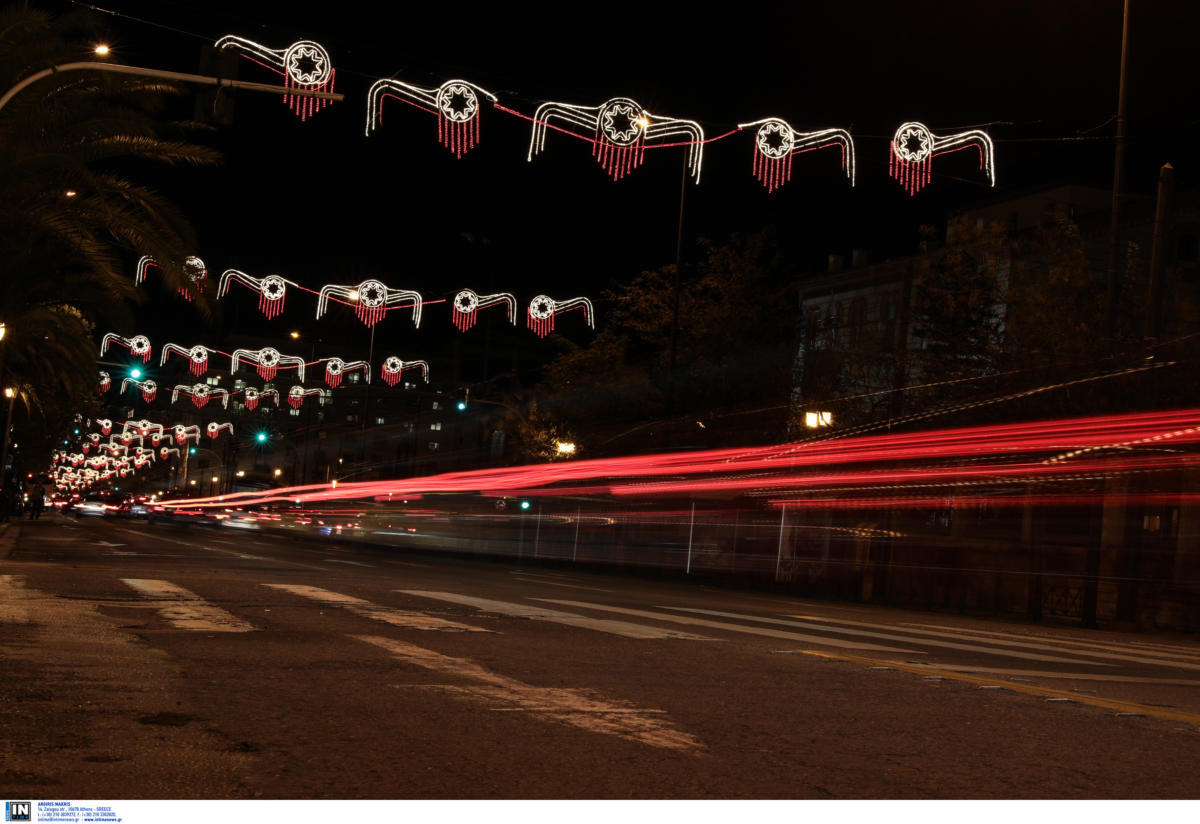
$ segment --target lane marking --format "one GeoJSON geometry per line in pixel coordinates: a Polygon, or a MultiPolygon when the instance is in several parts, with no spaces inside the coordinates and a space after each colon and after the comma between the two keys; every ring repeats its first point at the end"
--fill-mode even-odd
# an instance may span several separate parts
{"type": "Polygon", "coordinates": [[[605,700],[583,689],[571,688],[538,687],[495,673],[468,659],[451,657],[401,641],[375,636],[350,636],[381,648],[406,664],[475,683],[462,685],[454,684],[408,685],[403,686],[424,686],[464,698],[479,700],[496,705],[495,710],[526,712],[538,718],[567,724],[589,732],[611,735],[659,748],[695,753],[704,747],[697,738],[674,728],[663,716],[665,711],[634,707],[628,703],[605,700]]]}
{"type": "Polygon", "coordinates": [[[261,584],[264,586],[342,608],[362,617],[379,621],[403,628],[430,631],[490,632],[492,630],[447,620],[420,612],[403,610],[381,606],[359,598],[305,585],[275,584],[261,584]]]}
{"type": "MultiPolygon", "coordinates": [[[[1078,639],[1059,635],[1030,635],[1024,637],[1075,646],[1130,652],[1142,652],[1146,654],[1200,660],[1200,648],[1181,646],[1142,640],[1116,640],[1106,641],[1078,639]]],[[[925,627],[939,629],[956,630],[957,632],[1008,638],[1012,637],[1011,633],[1006,633],[969,628],[959,628],[913,623],[905,623],[898,626],[925,627]]]]}
{"type": "Polygon", "coordinates": [[[535,576],[517,575],[517,580],[527,583],[534,583],[538,584],[600,592],[613,592],[614,590],[560,582],[543,579],[535,576]]]}
{"type": "Polygon", "coordinates": [[[718,639],[679,631],[615,620],[596,618],[529,605],[494,600],[443,592],[405,589],[396,591],[409,595],[471,606],[483,611],[523,618],[551,622],[638,639],[673,639],[714,641],[718,639]]]}
{"type": "Polygon", "coordinates": [[[1200,687],[1200,680],[1161,678],[1122,675],[1117,673],[1093,673],[1046,671],[1042,670],[1027,670],[944,663],[938,665],[913,663],[913,666],[926,666],[963,672],[1013,676],[1022,680],[1029,678],[1039,678],[1094,681],[1116,683],[1135,683],[1187,687],[1200,687]]]}
{"type": "Polygon", "coordinates": [[[123,528],[116,528],[117,530],[155,541],[164,541],[219,554],[223,554],[238,558],[273,562],[310,570],[325,572],[325,568],[307,564],[292,560],[283,560],[264,556],[252,555],[236,550],[228,550],[206,545],[192,541],[186,541],[155,534],[151,535],[123,528]]]}
{"type": "Polygon", "coordinates": [[[1018,652],[971,644],[932,640],[881,632],[875,632],[845,628],[826,627],[818,624],[697,608],[660,606],[659,609],[670,609],[683,612],[703,614],[806,629],[905,642],[919,642],[926,647],[936,647],[1030,660],[1091,666],[1113,666],[1096,662],[1064,657],[1018,652]]]}
{"type": "Polygon", "coordinates": [[[896,648],[826,637],[714,621],[703,619],[592,603],[567,600],[536,598],[535,600],[567,606],[626,614],[661,621],[708,627],[729,631],[845,648],[904,654],[922,654],[922,651],[896,648]]]}
{"type": "Polygon", "coordinates": [[[937,669],[929,666],[911,665],[857,656],[805,649],[795,649],[793,653],[872,666],[884,664],[894,670],[927,676],[931,673],[936,673],[944,679],[958,681],[979,686],[1003,687],[1008,690],[1048,698],[1068,699],[1073,703],[1090,705],[1122,713],[1133,712],[1168,720],[1200,726],[1200,713],[1192,713],[1111,699],[1064,690],[1053,689],[1020,682],[1006,681],[997,682],[997,679],[967,674],[948,669],[937,669]]]}
{"type": "Polygon", "coordinates": [[[352,565],[369,568],[377,568],[373,565],[349,560],[342,559],[328,558],[323,560],[326,562],[338,563],[352,565]]]}
{"type": "Polygon", "coordinates": [[[148,599],[147,603],[157,607],[159,615],[176,627],[193,631],[218,632],[242,632],[257,631],[256,627],[236,617],[227,611],[209,603],[190,591],[165,580],[122,578],[122,582],[148,599]]]}
{"type": "MultiPolygon", "coordinates": [[[[1168,668],[1200,670],[1200,665],[1139,656],[1078,649],[1064,650],[1062,644],[1058,646],[1015,641],[996,641],[1002,645],[1065,652],[1075,655],[1112,660],[1151,664],[1168,668]]],[[[840,619],[833,619],[816,616],[792,616],[794,617],[830,623],[838,623],[862,626],[878,626],[878,624],[840,619]]],[[[920,634],[942,637],[960,638],[961,636],[954,633],[938,632],[930,630],[914,630],[920,634]]],[[[1110,666],[1112,665],[1095,664],[1099,666],[1110,666]]],[[[1077,663],[1090,663],[1081,661],[1077,663]]]]}

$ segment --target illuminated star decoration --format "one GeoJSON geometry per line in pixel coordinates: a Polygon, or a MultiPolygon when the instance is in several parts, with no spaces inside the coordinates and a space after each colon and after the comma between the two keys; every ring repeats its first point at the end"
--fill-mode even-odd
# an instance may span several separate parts
{"type": "Polygon", "coordinates": [[[184,385],[175,385],[172,395],[171,403],[174,404],[181,393],[189,395],[197,408],[201,408],[207,404],[211,398],[217,397],[221,398],[223,409],[228,407],[229,392],[224,389],[211,387],[206,384],[198,383],[190,386],[184,385]]]}
{"type": "Polygon", "coordinates": [[[238,282],[259,292],[260,297],[258,307],[267,319],[272,319],[282,311],[288,286],[297,286],[296,283],[276,275],[270,275],[260,278],[256,278],[238,270],[229,269],[222,274],[218,291],[218,298],[225,297],[230,282],[238,282]]]}
{"type": "Polygon", "coordinates": [[[261,399],[270,397],[273,398],[278,407],[279,401],[279,394],[277,390],[273,389],[265,389],[261,390],[251,387],[245,387],[244,394],[245,407],[252,412],[256,409],[261,399]]]}
{"type": "Polygon", "coordinates": [[[164,346],[160,361],[160,366],[164,366],[170,354],[175,353],[181,354],[189,359],[189,367],[191,372],[199,378],[208,368],[209,354],[217,351],[201,345],[186,348],[173,343],[169,343],[164,346]]]}
{"type": "MultiPolygon", "coordinates": [[[[203,260],[195,255],[185,257],[182,266],[185,275],[190,283],[195,285],[198,291],[203,291],[203,282],[207,277],[207,267],[203,260]]],[[[160,268],[155,260],[149,256],[144,256],[138,260],[135,276],[135,284],[141,284],[145,278],[147,271],[150,267],[160,268]]],[[[192,301],[193,297],[186,283],[179,288],[178,293],[187,300],[192,301]]]]}
{"type": "Polygon", "coordinates": [[[159,457],[164,460],[170,456],[180,457],[180,449],[163,446],[159,450],[159,457]]]}
{"type": "Polygon", "coordinates": [[[554,317],[558,313],[578,307],[584,308],[586,322],[590,328],[594,328],[594,311],[591,301],[585,297],[579,297],[561,301],[557,301],[545,295],[538,295],[531,300],[527,313],[527,326],[540,337],[544,337],[554,330],[554,317]]]}
{"type": "Polygon", "coordinates": [[[121,387],[120,394],[124,394],[130,384],[138,387],[145,402],[150,403],[154,401],[157,391],[157,385],[155,381],[150,379],[143,381],[130,378],[123,378],[121,387]]]}
{"type": "Polygon", "coordinates": [[[468,81],[456,79],[447,81],[437,88],[426,89],[392,79],[381,79],[374,83],[368,93],[368,110],[366,132],[368,136],[382,121],[383,99],[390,97],[407,101],[418,107],[437,114],[439,142],[460,158],[478,144],[480,132],[480,98],[485,97],[494,103],[498,98],[486,90],[468,81]]]}
{"type": "Polygon", "coordinates": [[[381,377],[388,386],[393,386],[400,380],[403,370],[420,367],[425,384],[429,382],[429,365],[425,360],[404,361],[396,356],[388,356],[383,363],[381,377]]]}
{"type": "Polygon", "coordinates": [[[228,431],[232,437],[234,431],[232,423],[227,422],[223,423],[211,422],[206,425],[206,433],[210,439],[216,439],[222,431],[228,431]]]}
{"type": "MultiPolygon", "coordinates": [[[[302,39],[285,49],[275,50],[241,37],[228,35],[215,42],[216,49],[236,48],[246,57],[284,76],[286,87],[321,92],[333,92],[335,71],[328,53],[319,43],[302,39]]],[[[332,101],[328,99],[285,93],[282,100],[303,120],[321,110],[332,101]]]]}
{"type": "Polygon", "coordinates": [[[378,280],[368,279],[355,286],[330,284],[322,287],[319,294],[316,318],[320,318],[326,312],[329,297],[354,305],[357,316],[367,327],[371,327],[382,319],[389,308],[397,304],[412,303],[414,327],[420,328],[422,305],[421,295],[415,291],[391,289],[378,280]]]}
{"type": "Polygon", "coordinates": [[[370,382],[370,364],[363,360],[351,362],[345,362],[341,358],[333,357],[325,360],[326,367],[324,379],[328,386],[335,388],[340,385],[343,375],[346,371],[352,371],[356,369],[362,369],[368,383],[370,382]]]}
{"type": "Polygon", "coordinates": [[[619,180],[642,163],[647,142],[683,137],[688,147],[688,169],[697,184],[700,179],[704,133],[699,123],[689,120],[652,115],[632,99],[619,97],[594,107],[554,102],[542,103],[535,112],[528,161],[543,150],[548,126],[556,119],[592,132],[593,155],[614,181],[619,180]]]}
{"type": "Polygon", "coordinates": [[[101,356],[105,355],[110,344],[118,344],[130,350],[131,354],[141,357],[144,362],[148,362],[151,356],[151,343],[145,335],[138,335],[128,338],[112,333],[108,333],[103,337],[100,352],[101,356]]]}
{"type": "Polygon", "coordinates": [[[302,386],[298,385],[293,385],[288,392],[288,403],[293,409],[298,409],[303,405],[305,398],[313,395],[317,396],[319,404],[323,406],[325,402],[327,390],[319,388],[306,389],[302,386]]]}
{"type": "Polygon", "coordinates": [[[96,419],[96,423],[99,427],[101,431],[101,434],[107,436],[112,431],[113,423],[111,419],[96,419]]]}
{"type": "Polygon", "coordinates": [[[855,156],[853,140],[849,133],[842,129],[826,129],[809,132],[797,132],[784,120],[777,118],[769,118],[739,125],[738,129],[743,129],[756,126],[753,166],[753,173],[770,193],[791,179],[792,155],[838,145],[842,151],[842,166],[852,187],[855,183],[855,156]]]}
{"type": "Polygon", "coordinates": [[[200,434],[199,427],[195,425],[187,426],[178,424],[173,427],[172,432],[176,443],[182,446],[190,439],[199,442],[200,434]]]}
{"type": "Polygon", "coordinates": [[[303,381],[305,363],[302,357],[281,355],[278,350],[271,347],[265,347],[259,350],[241,349],[235,350],[232,354],[231,372],[236,372],[241,361],[245,361],[256,364],[256,369],[260,377],[266,380],[271,380],[280,367],[290,367],[295,366],[298,370],[299,380],[303,381]]]}
{"type": "Polygon", "coordinates": [[[516,298],[508,293],[500,293],[482,296],[470,289],[463,289],[457,293],[452,304],[452,321],[460,331],[466,332],[476,324],[476,314],[478,310],[502,303],[507,304],[509,321],[515,325],[516,321],[515,317],[517,304],[516,298]]]}
{"type": "Polygon", "coordinates": [[[106,371],[100,369],[99,374],[99,392],[102,394],[108,391],[111,387],[112,382],[110,374],[106,371]]]}
{"type": "Polygon", "coordinates": [[[994,158],[994,147],[991,139],[984,131],[972,130],[956,134],[943,136],[934,135],[924,124],[917,122],[906,122],[898,127],[890,144],[889,174],[903,186],[913,196],[931,181],[931,162],[933,157],[974,146],[979,150],[980,169],[987,174],[990,186],[995,186],[994,158]]]}

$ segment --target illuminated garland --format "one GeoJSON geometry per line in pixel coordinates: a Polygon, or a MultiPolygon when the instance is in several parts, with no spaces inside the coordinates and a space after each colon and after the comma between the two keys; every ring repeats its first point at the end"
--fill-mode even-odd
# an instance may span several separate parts
{"type": "Polygon", "coordinates": [[[170,354],[177,353],[189,358],[189,367],[191,372],[199,378],[208,368],[209,354],[217,351],[201,345],[185,348],[173,343],[169,343],[164,346],[160,361],[160,366],[164,366],[170,354]]]}
{"type": "MultiPolygon", "coordinates": [[[[236,48],[252,61],[257,62],[284,76],[286,87],[304,89],[310,91],[329,92],[333,90],[335,73],[329,53],[317,42],[306,40],[297,41],[285,49],[274,50],[253,41],[238,36],[228,35],[217,40],[214,46],[219,49],[236,48]]],[[[331,100],[290,94],[284,94],[283,101],[303,120],[319,111],[329,104],[331,100]]]]}
{"type": "Polygon", "coordinates": [[[300,288],[297,284],[278,275],[269,275],[261,278],[257,278],[235,269],[228,269],[222,274],[218,291],[218,298],[225,297],[230,282],[238,282],[258,292],[260,296],[258,307],[267,319],[274,319],[283,309],[288,285],[300,288]]]}
{"type": "Polygon", "coordinates": [[[257,373],[265,380],[271,380],[279,368],[295,366],[298,370],[299,380],[303,381],[305,364],[304,359],[298,356],[283,356],[273,347],[265,347],[259,350],[241,349],[235,350],[232,354],[231,372],[236,372],[241,361],[246,361],[255,364],[257,373]]]}
{"type": "Polygon", "coordinates": [[[456,295],[452,304],[452,321],[460,331],[465,332],[475,325],[478,310],[503,303],[507,306],[509,321],[515,325],[516,321],[515,317],[517,304],[516,298],[512,294],[506,293],[500,293],[482,296],[470,289],[463,289],[456,295]]]}
{"type": "Polygon", "coordinates": [[[254,411],[262,398],[273,398],[278,407],[279,402],[279,394],[277,390],[273,389],[267,389],[261,390],[251,387],[245,387],[244,394],[245,407],[250,411],[254,411]]]}
{"type": "Polygon", "coordinates": [[[995,187],[995,177],[993,161],[994,149],[991,139],[984,131],[972,130],[956,134],[943,136],[934,135],[924,124],[917,122],[905,122],[898,127],[890,144],[889,175],[902,184],[912,197],[931,181],[931,162],[933,157],[974,146],[979,150],[980,168],[988,175],[989,185],[995,187]]]}
{"type": "Polygon", "coordinates": [[[393,79],[380,79],[368,91],[368,108],[366,134],[370,135],[375,127],[382,124],[382,106],[385,98],[390,97],[405,100],[418,107],[436,114],[438,122],[438,141],[460,158],[479,143],[480,127],[480,98],[485,97],[493,103],[497,102],[497,97],[481,87],[464,80],[450,80],[433,89],[422,88],[393,79]]]}
{"type": "Polygon", "coordinates": [[[206,384],[198,383],[190,386],[184,385],[176,385],[172,393],[171,403],[174,404],[181,393],[189,395],[197,408],[202,408],[214,397],[220,397],[223,408],[228,408],[229,392],[224,389],[210,386],[206,384]]]}
{"type": "Polygon", "coordinates": [[[228,431],[231,437],[234,431],[232,423],[228,422],[221,423],[215,422],[209,422],[206,427],[206,432],[209,438],[214,440],[219,436],[222,431],[228,431]]]}
{"type": "Polygon", "coordinates": [[[200,433],[199,427],[195,425],[187,426],[176,424],[171,431],[177,444],[182,446],[190,439],[194,440],[199,443],[200,433]]]}
{"type": "Polygon", "coordinates": [[[593,107],[555,102],[547,102],[540,105],[535,112],[530,145],[527,157],[529,161],[544,149],[547,128],[556,120],[590,131],[593,155],[614,181],[619,180],[642,163],[647,142],[682,137],[688,144],[688,168],[697,184],[700,178],[704,137],[703,127],[696,121],[652,115],[631,98],[617,97],[593,107]]]}
{"type": "Polygon", "coordinates": [[[97,419],[96,422],[101,430],[101,434],[107,436],[112,432],[113,422],[111,419],[97,419]]]}
{"type": "MultiPolygon", "coordinates": [[[[204,291],[202,281],[206,280],[208,274],[206,265],[202,259],[193,255],[185,257],[182,267],[185,275],[191,284],[195,285],[198,292],[204,291]]],[[[147,271],[150,267],[161,268],[151,256],[144,256],[138,261],[135,273],[135,284],[139,285],[144,281],[147,271]]],[[[179,294],[187,300],[192,301],[193,297],[186,283],[178,288],[179,294]]]]}
{"type": "Polygon", "coordinates": [[[320,388],[305,389],[303,386],[295,385],[289,389],[287,397],[289,405],[294,409],[299,409],[303,404],[306,397],[316,395],[318,399],[319,404],[323,406],[326,400],[327,395],[327,391],[320,388]]]}
{"type": "Polygon", "coordinates": [[[118,344],[128,349],[132,355],[141,357],[144,362],[148,362],[151,356],[151,343],[145,335],[138,335],[128,338],[112,333],[108,333],[103,337],[100,352],[101,356],[105,355],[110,344],[118,344]]]}
{"type": "Polygon", "coordinates": [[[827,129],[809,132],[797,132],[785,121],[779,118],[769,118],[738,125],[739,130],[757,126],[752,171],[770,193],[790,180],[793,155],[831,146],[839,146],[842,150],[842,165],[851,186],[855,186],[855,154],[853,140],[848,131],[841,129],[827,129]]]}
{"type": "Polygon", "coordinates": [[[367,327],[371,327],[382,319],[389,308],[398,304],[411,302],[413,306],[413,316],[414,326],[419,328],[421,319],[422,299],[419,293],[407,290],[391,289],[378,280],[368,279],[356,286],[332,284],[323,286],[320,290],[316,315],[318,319],[325,313],[329,298],[354,305],[357,316],[367,327]]]}
{"type": "Polygon", "coordinates": [[[180,450],[177,448],[163,446],[159,448],[159,457],[164,460],[171,456],[180,457],[180,450]]]}
{"type": "Polygon", "coordinates": [[[591,301],[585,297],[579,297],[561,301],[557,301],[545,295],[538,295],[530,302],[527,313],[527,326],[540,337],[544,337],[554,330],[555,314],[578,307],[584,308],[586,322],[590,328],[594,328],[594,311],[591,301]]]}
{"type": "Polygon", "coordinates": [[[369,362],[361,360],[347,363],[339,357],[325,359],[326,368],[324,378],[328,386],[335,388],[341,384],[343,374],[347,371],[352,371],[356,369],[362,369],[367,383],[370,383],[371,374],[369,362]]]}
{"type": "Polygon", "coordinates": [[[429,383],[429,366],[426,361],[418,360],[406,362],[395,356],[389,356],[383,361],[381,379],[391,387],[400,381],[403,370],[420,367],[425,384],[429,383]]]}
{"type": "Polygon", "coordinates": [[[157,385],[155,381],[151,379],[143,381],[131,378],[123,378],[121,387],[120,394],[124,394],[130,384],[139,388],[145,402],[150,403],[155,399],[157,391],[157,385]]]}
{"type": "Polygon", "coordinates": [[[111,376],[107,371],[99,370],[99,393],[102,394],[106,393],[112,386],[111,376]]]}

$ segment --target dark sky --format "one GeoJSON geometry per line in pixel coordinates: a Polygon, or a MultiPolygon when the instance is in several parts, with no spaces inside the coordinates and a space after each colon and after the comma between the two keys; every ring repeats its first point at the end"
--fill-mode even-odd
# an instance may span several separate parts
{"type": "MultiPolygon", "coordinates": [[[[283,274],[313,288],[377,276],[390,285],[448,298],[461,287],[564,298],[588,294],[674,259],[683,149],[649,151],[645,165],[620,182],[610,181],[581,141],[551,133],[544,152],[528,163],[529,122],[492,110],[484,111],[481,145],[459,161],[437,143],[434,116],[391,102],[385,127],[364,137],[366,90],[380,76],[431,87],[456,76],[498,93],[504,105],[530,115],[544,99],[595,106],[614,96],[632,97],[652,112],[699,120],[710,138],[760,117],[781,116],[798,129],[845,127],[856,137],[859,185],[848,188],[832,149],[796,157],[791,183],[770,195],[751,174],[752,135],[744,132],[706,146],[702,183],[685,187],[684,232],[688,239],[777,226],[799,268],[817,268],[829,253],[867,247],[875,258],[911,252],[920,223],[936,223],[977,201],[1059,180],[1111,185],[1122,7],[1120,0],[1056,0],[1052,2],[880,2],[724,3],[711,13],[694,4],[493,4],[480,11],[464,5],[396,3],[385,11],[364,2],[244,3],[107,0],[118,61],[191,72],[199,70],[203,46],[228,33],[280,49],[303,37],[323,43],[337,68],[337,88],[348,97],[303,124],[270,95],[237,94],[235,122],[215,135],[229,160],[218,172],[165,176],[163,186],[182,195],[211,269],[283,274]],[[989,189],[970,151],[935,161],[933,185],[913,199],[887,176],[888,139],[900,121],[925,121],[936,134],[984,127],[996,142],[997,189],[989,189]]],[[[1135,1],[1130,49],[1128,186],[1149,193],[1158,165],[1171,160],[1185,185],[1196,179],[1193,154],[1200,132],[1200,83],[1192,55],[1199,4],[1135,1]]],[[[296,322],[286,317],[267,325],[256,314],[253,295],[242,293],[247,316],[268,331],[296,322]]],[[[276,83],[275,74],[241,60],[239,78],[276,83]]],[[[394,316],[384,324],[416,346],[412,325],[394,316]]],[[[312,319],[311,301],[295,300],[287,315],[312,319]]]]}

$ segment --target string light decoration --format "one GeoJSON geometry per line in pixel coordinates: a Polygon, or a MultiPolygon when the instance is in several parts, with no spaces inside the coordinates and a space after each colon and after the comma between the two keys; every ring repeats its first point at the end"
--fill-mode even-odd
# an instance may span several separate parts
{"type": "MultiPolygon", "coordinates": [[[[208,271],[205,262],[197,256],[191,255],[184,258],[182,269],[190,284],[196,288],[197,292],[203,292],[203,283],[207,278],[208,271]]],[[[138,261],[135,273],[135,284],[140,285],[144,280],[150,267],[162,269],[151,256],[144,256],[138,261]]],[[[194,300],[187,283],[178,288],[178,293],[188,301],[194,300]]]]}
{"type": "Polygon", "coordinates": [[[368,328],[382,320],[389,308],[398,304],[411,302],[413,306],[413,321],[416,328],[420,326],[422,303],[422,296],[414,291],[387,288],[380,280],[368,279],[356,286],[331,284],[323,286],[319,293],[316,318],[320,319],[325,312],[330,298],[354,305],[356,315],[368,328]]]}
{"type": "Polygon", "coordinates": [[[101,356],[105,355],[110,344],[117,344],[129,350],[132,355],[142,358],[143,362],[149,362],[151,355],[151,343],[145,335],[137,335],[128,338],[112,333],[108,333],[103,337],[100,352],[101,356]]]}
{"type": "Polygon", "coordinates": [[[934,135],[925,124],[917,122],[905,122],[898,127],[890,144],[889,175],[895,179],[913,196],[931,181],[931,162],[933,157],[972,147],[979,150],[980,170],[986,172],[990,186],[995,187],[994,148],[991,138],[982,130],[973,130],[945,136],[934,135]]]}
{"type": "Polygon", "coordinates": [[[232,354],[231,372],[236,372],[242,360],[256,365],[256,371],[263,380],[272,380],[279,368],[289,368],[293,366],[297,368],[299,380],[304,381],[305,360],[298,356],[287,356],[280,354],[278,350],[271,347],[265,347],[259,350],[237,349],[232,354]]]}
{"type": "Polygon", "coordinates": [[[631,98],[617,97],[593,107],[555,102],[542,103],[536,110],[528,155],[530,161],[544,149],[547,129],[557,120],[590,131],[593,155],[615,182],[642,164],[647,143],[681,137],[688,145],[688,168],[696,184],[700,181],[704,132],[697,121],[652,115],[631,98]]]}
{"type": "Polygon", "coordinates": [[[383,100],[388,97],[404,100],[437,116],[439,142],[453,153],[459,159],[478,144],[480,137],[480,125],[481,97],[494,103],[499,100],[496,96],[479,86],[468,81],[459,79],[450,80],[433,89],[422,88],[393,79],[387,78],[376,81],[369,90],[366,135],[370,136],[373,130],[382,123],[383,100]]]}
{"type": "Polygon", "coordinates": [[[215,422],[209,422],[206,427],[206,432],[209,438],[214,440],[219,436],[221,432],[226,431],[232,436],[234,431],[232,423],[228,422],[221,423],[215,422]]]}
{"type": "Polygon", "coordinates": [[[230,283],[235,282],[243,284],[259,293],[259,309],[269,321],[282,312],[288,286],[299,287],[296,283],[277,275],[269,275],[261,278],[257,278],[235,269],[228,269],[222,274],[218,290],[218,297],[223,298],[226,294],[230,283]]]}
{"type": "Polygon", "coordinates": [[[167,359],[172,353],[177,353],[189,359],[189,370],[198,377],[208,370],[209,354],[215,352],[219,354],[218,350],[211,349],[202,345],[198,345],[188,348],[173,343],[169,343],[164,346],[160,361],[160,366],[165,365],[167,359]]]}
{"type": "Polygon", "coordinates": [[[425,360],[404,361],[395,356],[388,356],[383,363],[381,377],[389,387],[394,386],[401,378],[402,372],[408,369],[417,368],[421,369],[424,381],[427,385],[429,381],[429,365],[425,360]]]}
{"type": "Polygon", "coordinates": [[[851,186],[855,186],[855,153],[853,140],[848,131],[835,128],[806,132],[797,132],[785,121],[779,118],[768,118],[738,125],[739,130],[757,126],[752,171],[770,193],[791,180],[792,159],[794,155],[833,146],[841,147],[842,166],[851,186]]]}
{"type": "MultiPolygon", "coordinates": [[[[329,53],[318,43],[308,40],[297,41],[285,49],[271,49],[259,43],[235,35],[226,35],[215,42],[216,49],[234,48],[241,51],[243,56],[284,76],[285,87],[321,92],[333,92],[335,71],[329,53]]],[[[285,94],[282,99],[302,121],[326,107],[331,100],[291,94],[285,94]]]]}
{"type": "Polygon", "coordinates": [[[140,389],[143,398],[146,403],[152,403],[156,397],[157,391],[157,385],[155,381],[151,379],[144,380],[144,381],[131,378],[124,378],[121,385],[120,394],[124,394],[127,390],[128,386],[132,384],[140,389]]]}
{"type": "Polygon", "coordinates": [[[99,384],[99,393],[102,394],[106,393],[111,388],[112,382],[110,373],[100,369],[98,374],[99,384]]]}
{"type": "Polygon", "coordinates": [[[182,446],[189,440],[193,440],[198,443],[200,436],[200,431],[198,425],[186,426],[177,423],[172,429],[172,433],[177,445],[182,446]]]}
{"type": "Polygon", "coordinates": [[[452,304],[452,321],[459,330],[465,332],[473,327],[476,322],[476,315],[479,310],[503,303],[508,307],[508,320],[515,326],[517,301],[513,295],[508,293],[498,293],[490,295],[482,296],[470,289],[463,289],[457,293],[452,304]]]}
{"type": "Polygon", "coordinates": [[[102,435],[107,436],[112,432],[113,422],[111,419],[97,419],[96,422],[100,429],[102,435]]]}
{"type": "Polygon", "coordinates": [[[211,387],[206,384],[199,383],[192,385],[176,385],[172,392],[171,404],[175,403],[181,393],[190,396],[193,403],[197,408],[202,408],[213,398],[220,398],[223,408],[228,408],[229,391],[218,387],[211,387]]]}
{"type": "Polygon", "coordinates": [[[180,457],[180,451],[178,448],[163,446],[159,448],[159,458],[164,460],[171,456],[180,457]]]}
{"type": "Polygon", "coordinates": [[[303,386],[295,385],[289,389],[287,397],[289,405],[294,409],[299,409],[303,404],[306,398],[315,395],[318,399],[319,404],[323,406],[326,400],[326,396],[327,391],[320,388],[305,389],[303,386]]]}
{"type": "Polygon", "coordinates": [[[545,295],[538,295],[531,300],[527,313],[527,326],[540,337],[544,337],[554,330],[555,318],[556,314],[578,307],[583,307],[586,321],[589,327],[594,329],[594,309],[590,300],[585,297],[578,297],[562,301],[557,301],[545,295]]]}
{"type": "Polygon", "coordinates": [[[351,371],[361,368],[368,384],[371,376],[370,365],[367,361],[344,362],[341,358],[333,357],[325,360],[326,367],[324,379],[328,386],[335,388],[340,385],[343,375],[346,371],[351,371]]]}
{"type": "Polygon", "coordinates": [[[272,398],[277,406],[279,405],[279,394],[277,390],[272,388],[265,388],[261,390],[251,387],[244,388],[244,404],[247,409],[251,411],[255,410],[262,399],[267,398],[272,398]]]}

